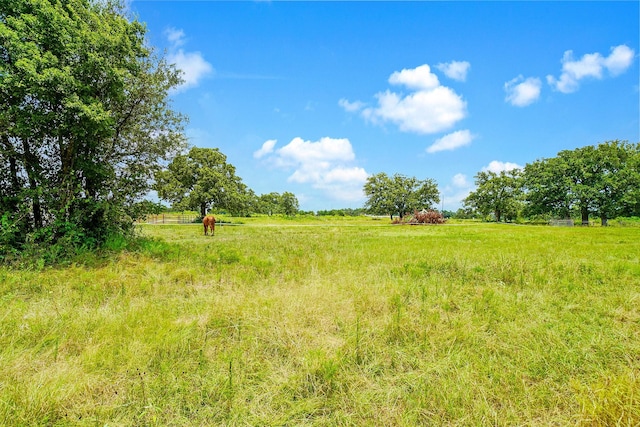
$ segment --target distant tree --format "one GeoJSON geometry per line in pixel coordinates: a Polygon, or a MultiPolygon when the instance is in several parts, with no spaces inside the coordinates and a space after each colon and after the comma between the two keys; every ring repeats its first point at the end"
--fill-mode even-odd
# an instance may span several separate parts
{"type": "Polygon", "coordinates": [[[345,211],[342,209],[333,209],[329,210],[321,210],[317,211],[317,215],[320,216],[345,216],[345,211]]]}
{"type": "MultiPolygon", "coordinates": [[[[640,144],[634,145],[618,141],[611,141],[600,144],[595,147],[585,147],[580,150],[585,160],[591,163],[592,170],[595,175],[594,183],[593,208],[601,220],[601,226],[607,226],[608,220],[626,212],[633,212],[633,193],[637,194],[640,183],[640,176],[636,168],[635,172],[633,162],[640,152],[640,144]]],[[[639,202],[636,197],[635,204],[639,202]]]]}
{"type": "Polygon", "coordinates": [[[138,219],[143,218],[148,215],[157,215],[167,211],[167,207],[162,204],[158,202],[154,202],[149,200],[143,200],[135,204],[135,208],[136,214],[134,218],[138,219]]]}
{"type": "Polygon", "coordinates": [[[481,213],[486,216],[492,213],[498,223],[504,218],[509,219],[515,219],[522,204],[521,202],[522,186],[520,177],[522,172],[518,169],[514,169],[510,171],[503,171],[498,174],[490,171],[484,171],[480,172],[475,176],[476,190],[470,193],[469,195],[463,202],[465,206],[481,213]]]}
{"type": "Polygon", "coordinates": [[[595,209],[595,202],[597,195],[597,182],[599,178],[599,171],[593,153],[595,147],[592,146],[571,150],[564,150],[558,153],[558,157],[566,166],[564,179],[569,183],[568,193],[572,200],[579,210],[581,215],[581,221],[583,225],[589,225],[589,213],[595,209]]]}
{"type": "Polygon", "coordinates": [[[622,205],[621,216],[636,216],[640,217],[640,143],[631,146],[632,149],[625,168],[624,178],[628,183],[628,188],[621,201],[622,205]]]}
{"type": "Polygon", "coordinates": [[[145,39],[145,26],[129,19],[117,1],[87,0],[2,0],[0,4],[0,215],[3,224],[0,240],[16,249],[28,241],[55,243],[61,241],[84,246],[100,245],[111,233],[125,233],[132,230],[135,203],[149,190],[149,182],[155,168],[179,149],[183,143],[182,128],[183,118],[170,109],[168,91],[181,82],[178,70],[154,55],[145,39]]]}
{"type": "Polygon", "coordinates": [[[299,209],[299,205],[298,200],[294,194],[289,192],[284,192],[280,198],[280,205],[284,214],[288,216],[293,216],[297,213],[299,209]]]}
{"type": "Polygon", "coordinates": [[[341,209],[321,210],[317,211],[317,216],[359,216],[364,214],[364,208],[358,208],[354,209],[352,208],[345,208],[341,209]]]}
{"type": "Polygon", "coordinates": [[[344,208],[346,209],[342,209],[342,210],[346,216],[360,216],[364,214],[365,213],[363,208],[344,208]]]}
{"type": "Polygon", "coordinates": [[[391,194],[392,181],[386,173],[379,173],[374,175],[369,176],[364,186],[364,192],[367,198],[365,204],[365,208],[371,213],[381,215],[390,215],[393,220],[393,215],[396,211],[391,194]]]}
{"type": "Polygon", "coordinates": [[[266,214],[270,216],[279,212],[280,208],[281,196],[278,192],[272,192],[271,193],[265,194],[260,195],[258,199],[258,213],[266,214]]]}
{"type": "Polygon", "coordinates": [[[456,211],[454,216],[453,217],[453,218],[458,219],[472,219],[477,218],[477,213],[475,213],[473,209],[466,207],[468,208],[460,208],[456,211]]]}
{"type": "Polygon", "coordinates": [[[293,193],[287,192],[280,194],[276,192],[271,192],[257,197],[256,208],[255,212],[268,215],[270,216],[274,214],[282,214],[292,216],[299,212],[299,203],[296,197],[293,193]]]}
{"type": "Polygon", "coordinates": [[[384,173],[379,173],[375,175],[369,176],[364,186],[364,190],[367,200],[364,207],[373,214],[389,215],[392,220],[395,213],[402,219],[406,213],[416,210],[429,209],[435,204],[439,203],[439,193],[436,182],[431,179],[419,180],[414,177],[407,177],[399,174],[395,174],[391,177],[384,173]]]}
{"type": "Polygon", "coordinates": [[[569,166],[564,159],[557,157],[558,158],[545,159],[536,161],[525,166],[523,174],[523,184],[525,191],[525,197],[526,203],[525,212],[528,217],[550,214],[567,219],[571,217],[571,213],[574,202],[573,196],[571,193],[571,183],[568,177],[568,170],[569,166]]]}
{"type": "Polygon", "coordinates": [[[448,210],[444,210],[441,212],[443,217],[446,219],[453,218],[456,216],[456,212],[448,210]]]}
{"type": "Polygon", "coordinates": [[[232,216],[241,217],[249,217],[252,213],[256,213],[258,204],[257,202],[258,198],[253,190],[245,186],[244,187],[244,191],[239,193],[234,201],[234,203],[230,204],[225,208],[220,208],[224,211],[228,211],[232,216]]]}
{"type": "Polygon", "coordinates": [[[188,153],[176,156],[166,169],[156,173],[156,182],[154,187],[158,193],[159,197],[185,209],[192,209],[200,212],[200,216],[205,216],[210,208],[223,209],[236,212],[245,210],[248,201],[247,188],[242,182],[241,178],[236,175],[234,166],[226,162],[226,156],[216,148],[204,148],[192,147],[188,153]]]}
{"type": "Polygon", "coordinates": [[[237,212],[236,213],[240,216],[249,216],[254,213],[259,213],[259,198],[251,188],[247,188],[244,196],[244,200],[241,204],[242,210],[237,212]]]}
{"type": "Polygon", "coordinates": [[[563,150],[554,158],[539,160],[526,166],[524,172],[524,185],[526,189],[527,213],[531,215],[549,213],[568,218],[572,210],[577,209],[580,213],[582,224],[588,226],[590,213],[599,215],[603,226],[607,225],[608,219],[616,216],[638,212],[638,187],[640,187],[640,174],[637,167],[640,150],[640,144],[631,144],[619,141],[610,141],[594,146],[587,146],[572,150],[563,150]]]}

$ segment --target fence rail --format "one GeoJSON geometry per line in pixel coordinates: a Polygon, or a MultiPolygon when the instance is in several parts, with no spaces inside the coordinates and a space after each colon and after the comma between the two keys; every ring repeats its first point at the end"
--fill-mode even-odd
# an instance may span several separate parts
{"type": "Polygon", "coordinates": [[[194,219],[198,216],[194,214],[159,214],[157,215],[148,215],[145,221],[141,221],[147,224],[182,224],[193,223],[194,219]]]}
{"type": "Polygon", "coordinates": [[[574,225],[574,221],[570,219],[553,219],[549,222],[551,226],[558,226],[573,227],[574,225]]]}

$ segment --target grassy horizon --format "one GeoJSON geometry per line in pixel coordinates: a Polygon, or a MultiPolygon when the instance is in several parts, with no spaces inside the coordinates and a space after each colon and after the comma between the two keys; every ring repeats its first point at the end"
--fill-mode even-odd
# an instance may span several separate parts
{"type": "Polygon", "coordinates": [[[0,425],[609,425],[636,426],[640,419],[640,228],[566,228],[467,223],[438,226],[392,226],[387,219],[322,218],[317,220],[270,218],[229,219],[240,226],[216,226],[216,237],[204,237],[201,225],[140,225],[145,239],[139,245],[96,262],[35,271],[0,268],[0,425]]]}

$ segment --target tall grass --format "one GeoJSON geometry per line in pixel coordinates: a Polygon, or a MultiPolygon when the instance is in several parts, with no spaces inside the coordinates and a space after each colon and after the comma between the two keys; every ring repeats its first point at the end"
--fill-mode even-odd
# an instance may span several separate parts
{"type": "Polygon", "coordinates": [[[141,226],[147,240],[101,262],[35,271],[0,269],[0,425],[608,425],[637,426],[640,419],[640,228],[561,228],[479,224],[417,227],[388,225],[388,220],[287,220],[247,218],[242,225],[217,227],[215,237],[203,237],[200,225],[141,226]]]}

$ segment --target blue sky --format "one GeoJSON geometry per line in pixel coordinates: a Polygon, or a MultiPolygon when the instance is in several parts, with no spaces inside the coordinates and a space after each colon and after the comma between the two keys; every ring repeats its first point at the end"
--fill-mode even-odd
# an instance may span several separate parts
{"type": "Polygon", "coordinates": [[[316,210],[363,206],[362,187],[368,175],[381,172],[434,179],[440,188],[444,209],[455,210],[473,187],[474,174],[482,170],[505,170],[555,155],[559,151],[612,140],[640,141],[639,2],[279,2],[155,1],[134,0],[129,4],[133,15],[147,24],[149,42],[184,71],[185,84],[172,94],[173,107],[190,118],[185,131],[192,146],[220,148],[246,184],[258,194],[289,191],[297,195],[302,210],[316,210]]]}

